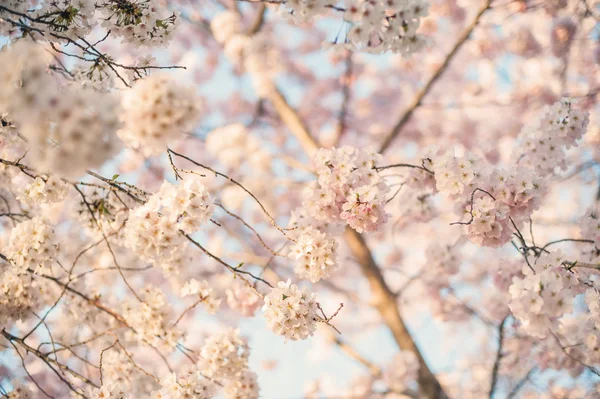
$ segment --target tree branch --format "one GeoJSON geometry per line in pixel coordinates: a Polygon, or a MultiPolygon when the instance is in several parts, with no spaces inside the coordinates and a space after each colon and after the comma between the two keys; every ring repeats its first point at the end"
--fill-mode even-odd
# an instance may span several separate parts
{"type": "Polygon", "coordinates": [[[383,320],[390,330],[397,344],[403,350],[408,350],[414,353],[420,362],[418,381],[421,397],[431,399],[445,398],[447,397],[437,379],[428,367],[405,324],[399,312],[395,296],[386,283],[362,235],[347,227],[345,234],[345,239],[353,255],[357,260],[363,273],[369,282],[372,293],[372,302],[381,315],[383,320]]]}
{"type": "Polygon", "coordinates": [[[479,10],[471,23],[460,35],[457,41],[451,50],[446,56],[443,63],[439,66],[422,89],[418,91],[408,107],[395,125],[388,134],[381,146],[379,152],[384,153],[402,129],[410,119],[415,110],[420,106],[423,99],[430,91],[441,76],[447,69],[451,62],[465,42],[466,42],[473,31],[478,24],[482,16],[490,7],[492,0],[486,0],[484,4],[479,10]]]}

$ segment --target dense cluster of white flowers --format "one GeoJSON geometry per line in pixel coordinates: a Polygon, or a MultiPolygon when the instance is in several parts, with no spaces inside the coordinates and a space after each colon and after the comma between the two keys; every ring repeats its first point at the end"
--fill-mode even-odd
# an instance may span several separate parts
{"type": "Polygon", "coordinates": [[[263,170],[269,165],[270,157],[269,153],[265,150],[261,142],[254,135],[250,134],[245,126],[239,123],[235,123],[215,129],[208,133],[206,140],[206,148],[208,152],[219,160],[224,165],[230,168],[239,168],[244,161],[256,169],[263,170]]]}
{"type": "Polygon", "coordinates": [[[206,309],[209,314],[214,314],[216,313],[221,302],[221,299],[216,298],[215,294],[213,289],[209,287],[209,283],[205,280],[199,282],[195,279],[191,279],[185,283],[181,291],[181,297],[192,296],[197,296],[199,301],[203,303],[206,309]]]}
{"type": "Polygon", "coordinates": [[[96,9],[94,0],[47,0],[42,2],[40,7],[34,10],[31,16],[47,23],[41,24],[41,28],[53,33],[55,35],[47,35],[52,40],[62,42],[69,40],[76,40],[80,37],[86,36],[96,24],[94,17],[96,9]]]}
{"type": "Polygon", "coordinates": [[[557,167],[566,169],[566,149],[577,145],[576,141],[581,139],[586,130],[589,123],[589,113],[574,109],[570,100],[562,98],[562,100],[544,108],[537,119],[531,124],[524,127],[520,134],[520,141],[519,150],[515,153],[516,161],[526,165],[534,170],[541,176],[552,174],[557,167]]]}
{"type": "Polygon", "coordinates": [[[546,189],[546,182],[531,169],[518,166],[510,171],[499,169],[493,169],[480,158],[472,154],[467,154],[462,157],[457,157],[449,153],[432,162],[437,184],[437,189],[450,198],[464,204],[465,222],[469,239],[479,245],[497,247],[506,244],[510,239],[515,227],[521,225],[539,206],[546,189]]]}
{"type": "Polygon", "coordinates": [[[386,368],[384,374],[384,380],[392,391],[399,392],[405,391],[407,387],[416,380],[419,368],[420,367],[419,362],[415,354],[409,351],[401,351],[396,354],[390,363],[386,368]]]}
{"type": "Polygon", "coordinates": [[[181,233],[190,234],[200,229],[209,219],[213,211],[213,202],[205,187],[196,176],[191,176],[177,186],[165,181],[158,192],[151,196],[145,204],[131,211],[125,229],[126,245],[133,249],[135,253],[144,259],[167,270],[172,270],[172,266],[184,255],[186,238],[181,233]]]}
{"type": "Polygon", "coordinates": [[[315,228],[309,226],[299,231],[294,231],[295,242],[289,247],[290,251],[288,257],[297,261],[294,271],[300,278],[306,278],[314,283],[329,276],[330,272],[338,266],[336,259],[337,242],[332,236],[315,228]]]}
{"type": "Polygon", "coordinates": [[[511,300],[509,304],[512,313],[521,323],[522,329],[532,336],[544,338],[550,328],[557,327],[556,322],[559,318],[572,311],[574,298],[581,293],[583,289],[576,274],[563,265],[565,258],[561,251],[542,254],[533,266],[535,273],[527,266],[523,267],[524,278],[514,277],[513,282],[509,289],[511,300]]]}
{"type": "Polygon", "coordinates": [[[377,162],[381,159],[381,155],[369,150],[363,150],[347,146],[342,148],[324,149],[319,149],[314,156],[312,161],[314,172],[318,175],[318,180],[310,183],[305,192],[305,198],[303,205],[310,216],[317,220],[329,222],[345,222],[352,228],[360,233],[364,231],[371,232],[379,230],[387,221],[389,216],[384,209],[386,202],[386,193],[390,190],[385,181],[375,169],[377,162]]]}
{"type": "Polygon", "coordinates": [[[344,20],[353,25],[347,35],[347,40],[357,49],[367,51],[371,53],[380,53],[388,51],[404,54],[411,54],[419,51],[424,48],[427,43],[427,39],[417,33],[422,18],[428,15],[429,2],[425,0],[397,0],[393,1],[357,0],[349,4],[344,14],[344,20]]]}
{"type": "MultiPolygon", "coordinates": [[[[0,15],[9,18],[14,21],[20,20],[19,16],[28,14],[28,18],[20,19],[25,24],[35,25],[35,32],[48,33],[45,37],[49,40],[62,43],[76,40],[87,35],[95,28],[100,26],[125,42],[140,46],[150,46],[164,44],[170,40],[172,31],[176,28],[178,20],[178,13],[171,12],[157,0],[103,0],[99,1],[89,0],[45,0],[43,1],[8,1],[7,10],[0,10],[0,15]]],[[[6,22],[1,25],[0,33],[7,34],[18,30],[11,24],[6,22]]]]}
{"type": "Polygon", "coordinates": [[[280,281],[264,298],[263,311],[269,328],[274,332],[285,337],[285,340],[303,340],[313,335],[316,329],[317,315],[317,305],[315,295],[303,288],[302,290],[289,280],[285,282],[280,281]]]}
{"type": "Polygon", "coordinates": [[[142,302],[136,299],[130,299],[123,305],[123,316],[127,322],[135,332],[131,331],[127,331],[127,335],[130,340],[137,340],[140,342],[146,342],[153,346],[158,347],[170,348],[174,347],[183,334],[172,324],[172,310],[167,299],[160,289],[149,285],[138,294],[142,302]]]}
{"type": "Polygon", "coordinates": [[[255,372],[248,370],[244,370],[238,374],[234,379],[228,381],[224,389],[224,393],[225,399],[259,399],[259,386],[257,380],[257,376],[255,372]]]}
{"type": "MultiPolygon", "coordinates": [[[[420,50],[427,44],[427,39],[417,33],[422,18],[428,15],[429,2],[425,0],[395,0],[391,1],[375,0],[353,0],[345,2],[343,20],[350,25],[345,42],[339,44],[347,48],[374,53],[382,53],[388,51],[404,54],[411,54],[420,50]]],[[[337,0],[318,0],[314,1],[296,0],[290,0],[282,4],[283,12],[289,14],[291,18],[297,22],[302,22],[325,13],[336,6],[337,0]]]]}
{"type": "Polygon", "coordinates": [[[26,186],[23,193],[17,196],[18,200],[30,207],[36,206],[40,204],[51,204],[63,201],[67,196],[69,187],[68,184],[55,176],[51,175],[45,179],[41,177],[36,177],[33,182],[26,186]]]}
{"type": "Polygon", "coordinates": [[[195,366],[191,366],[178,374],[170,373],[160,381],[161,389],[152,393],[151,399],[161,399],[165,398],[172,399],[184,399],[188,398],[201,399],[210,399],[214,396],[216,389],[215,384],[203,376],[200,370],[195,366]]]}
{"type": "Polygon", "coordinates": [[[176,24],[178,20],[178,14],[171,12],[157,0],[102,0],[98,3],[99,16],[104,28],[113,32],[118,36],[122,37],[123,41],[135,44],[148,46],[165,44],[170,40],[171,32],[176,28],[176,24]]]}
{"type": "Polygon", "coordinates": [[[230,328],[218,333],[210,336],[206,341],[200,351],[200,360],[198,365],[203,374],[211,378],[219,380],[225,380],[235,378],[236,375],[248,367],[249,347],[246,339],[240,335],[240,331],[236,329],[230,328]]]}
{"type": "Polygon", "coordinates": [[[39,217],[34,218],[18,224],[11,230],[8,245],[3,251],[5,255],[10,261],[14,268],[16,274],[25,273],[29,269],[37,273],[42,273],[51,267],[56,258],[58,244],[56,240],[53,228],[47,224],[39,217]]]}
{"type": "Polygon", "coordinates": [[[2,270],[2,264],[0,264],[0,328],[7,327],[7,323],[22,319],[30,314],[30,312],[36,308],[39,302],[39,288],[37,288],[31,276],[24,274],[18,274],[13,270],[8,269],[2,270]]]}
{"type": "Polygon", "coordinates": [[[194,127],[199,118],[201,110],[201,102],[193,88],[180,84],[169,75],[163,74],[156,74],[135,82],[133,86],[122,94],[122,100],[123,112],[121,116],[124,126],[118,133],[119,137],[129,146],[140,150],[146,155],[156,155],[165,150],[168,143],[174,140],[182,138],[184,133],[189,133],[194,127]]]}
{"type": "Polygon", "coordinates": [[[0,52],[0,110],[6,111],[20,132],[27,140],[35,155],[29,158],[32,165],[42,170],[69,176],[77,176],[87,169],[102,165],[118,148],[115,132],[119,125],[119,100],[110,93],[102,93],[68,84],[60,88],[54,77],[47,73],[47,60],[40,46],[28,40],[22,40],[0,52]]]}
{"type": "Polygon", "coordinates": [[[223,46],[225,54],[230,61],[250,73],[254,88],[259,96],[266,96],[274,90],[273,81],[275,75],[279,72],[281,63],[279,53],[272,45],[269,35],[260,32],[246,34],[240,16],[232,11],[225,11],[216,15],[211,22],[211,29],[217,42],[223,46]]]}

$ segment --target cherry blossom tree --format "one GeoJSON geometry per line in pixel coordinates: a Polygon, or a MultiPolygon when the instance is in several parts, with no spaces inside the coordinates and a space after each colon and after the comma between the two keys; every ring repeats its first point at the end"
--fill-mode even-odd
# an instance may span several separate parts
{"type": "Polygon", "coordinates": [[[8,398],[220,398],[235,399],[276,398],[600,398],[600,137],[597,98],[600,93],[600,0],[0,0],[0,396],[8,398]]]}

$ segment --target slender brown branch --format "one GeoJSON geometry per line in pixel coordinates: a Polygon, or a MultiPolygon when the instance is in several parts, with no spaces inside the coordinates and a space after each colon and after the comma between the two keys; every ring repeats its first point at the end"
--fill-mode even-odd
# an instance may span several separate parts
{"type": "Polygon", "coordinates": [[[455,44],[451,50],[446,56],[442,64],[438,67],[422,89],[418,91],[408,107],[398,121],[387,135],[380,148],[380,153],[385,152],[407,123],[415,111],[421,104],[423,99],[430,91],[441,76],[448,68],[451,62],[461,48],[465,43],[479,22],[484,13],[491,7],[492,0],[486,0],[484,4],[479,10],[471,23],[459,36],[455,44]]]}
{"type": "Polygon", "coordinates": [[[503,356],[504,332],[505,324],[508,317],[505,317],[502,321],[498,327],[498,344],[496,356],[492,371],[489,393],[489,398],[492,399],[496,388],[500,363],[503,356]]]}

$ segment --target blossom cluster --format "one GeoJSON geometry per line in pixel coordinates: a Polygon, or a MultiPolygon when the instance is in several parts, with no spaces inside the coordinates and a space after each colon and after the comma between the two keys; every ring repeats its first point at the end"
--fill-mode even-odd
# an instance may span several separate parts
{"type": "Polygon", "coordinates": [[[33,182],[29,184],[24,188],[24,192],[17,197],[18,200],[31,207],[41,204],[51,204],[63,201],[67,195],[69,187],[68,184],[55,176],[51,175],[45,179],[41,177],[36,177],[33,182]]]}
{"type": "Polygon", "coordinates": [[[235,378],[228,381],[224,388],[224,395],[226,399],[257,399],[259,396],[259,386],[257,380],[257,376],[255,372],[246,369],[237,374],[235,378]]]}
{"type": "Polygon", "coordinates": [[[420,364],[419,366],[419,361],[414,353],[410,351],[401,351],[396,354],[384,372],[384,380],[388,385],[392,391],[401,392],[405,390],[412,382],[416,381],[420,364]]]}
{"type": "Polygon", "coordinates": [[[21,133],[27,140],[35,155],[29,158],[32,165],[40,169],[66,176],[77,176],[87,169],[100,166],[115,153],[119,146],[115,133],[119,126],[119,100],[110,93],[103,93],[69,84],[59,87],[56,81],[47,71],[48,62],[40,46],[28,40],[22,40],[0,52],[0,109],[7,112],[21,133]]]}
{"type": "Polygon", "coordinates": [[[203,303],[206,309],[209,314],[215,314],[221,302],[221,299],[216,298],[213,289],[209,287],[208,282],[204,280],[199,282],[194,279],[192,279],[186,282],[181,291],[181,297],[192,296],[197,296],[199,301],[203,303]]]}
{"type": "Polygon", "coordinates": [[[344,20],[350,23],[352,27],[347,35],[347,40],[354,48],[372,53],[382,53],[388,51],[408,55],[420,51],[429,43],[425,37],[417,33],[422,18],[428,15],[429,2],[425,0],[402,0],[390,1],[358,0],[350,3],[344,14],[344,20]]]}
{"type": "Polygon", "coordinates": [[[306,278],[314,283],[324,278],[328,277],[332,270],[338,266],[336,259],[337,242],[332,236],[313,227],[308,226],[299,231],[294,231],[295,242],[290,247],[290,251],[288,257],[297,261],[294,271],[299,277],[306,278]]]}
{"type": "MultiPolygon", "coordinates": [[[[350,27],[343,46],[351,49],[365,51],[371,53],[382,53],[388,51],[404,54],[411,54],[424,48],[428,40],[417,32],[422,18],[428,15],[429,2],[425,0],[399,0],[393,1],[371,0],[352,0],[346,2],[343,16],[344,20],[350,27]]],[[[325,13],[336,6],[337,1],[327,0],[308,1],[298,0],[290,0],[282,4],[282,11],[289,14],[291,18],[297,22],[303,22],[325,13]]]]}
{"type": "Polygon", "coordinates": [[[103,0],[99,2],[99,16],[104,28],[113,32],[116,36],[121,37],[124,42],[145,46],[160,45],[166,44],[170,39],[178,21],[178,13],[171,12],[157,0],[103,0]]]}
{"type": "Polygon", "coordinates": [[[566,169],[566,149],[577,145],[576,141],[581,139],[586,130],[589,123],[589,113],[574,108],[570,100],[563,99],[550,106],[546,106],[534,122],[524,127],[520,134],[520,141],[519,150],[515,153],[516,161],[526,165],[536,171],[539,175],[543,176],[552,174],[556,168],[566,169]]]}
{"type": "MultiPolygon", "coordinates": [[[[51,1],[47,0],[42,2],[20,1],[10,1],[5,5],[7,10],[0,10],[0,16],[9,17],[13,20],[17,20],[19,15],[27,15],[23,22],[34,26],[34,32],[47,33],[44,37],[52,41],[63,43],[77,40],[89,34],[94,28],[101,26],[115,36],[121,38],[123,42],[129,43],[139,46],[151,46],[164,44],[169,41],[178,22],[178,14],[170,11],[161,5],[158,0],[65,0],[51,1]]],[[[0,33],[4,34],[16,31],[11,24],[7,23],[1,28],[0,33]]]]}
{"type": "Polygon", "coordinates": [[[215,384],[203,377],[197,366],[193,364],[179,373],[170,373],[160,381],[161,389],[152,393],[152,398],[162,398],[183,399],[187,398],[204,399],[209,399],[214,396],[216,389],[215,384]]]}
{"type": "Polygon", "coordinates": [[[2,270],[2,266],[0,263],[0,328],[8,327],[7,323],[22,319],[31,314],[30,312],[37,308],[39,302],[39,288],[37,288],[31,276],[24,274],[18,274],[11,270],[2,270]]]}
{"type": "Polygon", "coordinates": [[[225,399],[257,399],[259,395],[259,390],[256,374],[248,369],[249,347],[246,338],[240,336],[239,330],[230,328],[218,333],[210,336],[206,341],[201,349],[200,354],[201,359],[198,363],[198,368],[206,377],[220,382],[224,387],[225,399]]]}
{"type": "Polygon", "coordinates": [[[195,175],[187,179],[177,186],[165,181],[158,192],[151,196],[145,204],[131,211],[125,229],[126,245],[131,248],[143,259],[151,262],[167,270],[172,270],[173,265],[183,256],[185,249],[185,238],[181,233],[190,234],[200,229],[209,219],[213,211],[213,204],[210,196],[205,187],[195,175]]]}
{"type": "Polygon", "coordinates": [[[135,332],[129,330],[126,334],[130,340],[137,340],[140,342],[146,342],[153,346],[158,347],[170,348],[174,347],[183,334],[172,324],[172,312],[166,297],[159,288],[148,285],[138,295],[141,301],[131,298],[123,305],[123,316],[129,325],[135,332]]]}
{"type": "Polygon", "coordinates": [[[317,315],[317,306],[315,294],[309,293],[305,288],[301,289],[289,280],[286,282],[280,281],[264,298],[264,305],[262,309],[267,322],[268,327],[274,332],[285,337],[285,340],[303,340],[313,335],[316,329],[317,315]]]}
{"type": "Polygon", "coordinates": [[[525,265],[523,269],[523,278],[514,277],[513,282],[509,289],[511,300],[509,304],[512,313],[521,323],[522,329],[532,336],[545,337],[550,328],[556,327],[556,320],[566,314],[571,312],[573,308],[573,301],[576,295],[582,293],[582,285],[576,275],[563,265],[565,258],[561,251],[542,254],[531,270],[525,265]]]}
{"type": "Polygon", "coordinates": [[[501,246],[508,242],[515,228],[521,225],[540,205],[542,197],[546,190],[545,181],[529,168],[518,166],[510,170],[494,169],[477,156],[469,153],[460,158],[448,153],[435,160],[432,167],[435,173],[437,189],[460,204],[467,219],[462,223],[467,225],[467,233],[470,240],[480,245],[495,247],[501,246]]]}
{"type": "Polygon", "coordinates": [[[31,219],[20,223],[11,230],[7,247],[3,250],[4,254],[10,261],[14,268],[15,274],[22,274],[30,270],[36,273],[42,273],[48,270],[56,259],[58,244],[52,227],[44,222],[40,217],[35,217],[31,219]]]}
{"type": "Polygon", "coordinates": [[[207,376],[219,380],[224,380],[233,378],[239,373],[248,367],[249,347],[246,339],[240,335],[240,331],[232,328],[230,328],[218,333],[210,336],[206,341],[201,349],[200,354],[201,359],[198,364],[203,373],[207,376]]]}
{"type": "Polygon", "coordinates": [[[201,109],[201,103],[193,88],[177,83],[171,75],[157,74],[136,81],[132,87],[124,92],[122,96],[123,113],[120,115],[123,122],[123,128],[117,132],[120,138],[130,147],[141,150],[145,155],[155,155],[166,150],[166,146],[170,141],[182,138],[184,133],[189,133],[194,127],[199,118],[201,109]]]}
{"type": "Polygon", "coordinates": [[[329,222],[344,222],[360,233],[378,231],[387,221],[389,216],[384,209],[386,202],[386,193],[390,190],[385,181],[375,169],[377,162],[381,159],[381,155],[369,150],[363,150],[347,146],[342,148],[324,149],[319,149],[314,156],[312,162],[314,171],[317,175],[318,181],[310,183],[305,192],[303,205],[310,216],[317,220],[329,222]]]}

